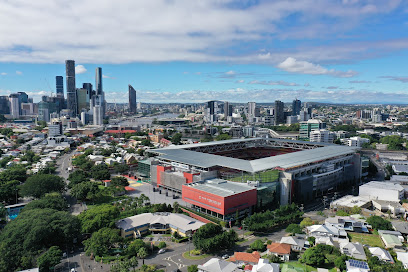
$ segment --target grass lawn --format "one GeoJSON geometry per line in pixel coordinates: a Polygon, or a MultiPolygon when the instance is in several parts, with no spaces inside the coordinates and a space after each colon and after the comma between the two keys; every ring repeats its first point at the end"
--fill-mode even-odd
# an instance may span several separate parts
{"type": "Polygon", "coordinates": [[[239,239],[236,243],[237,245],[241,245],[243,243],[247,241],[247,239],[239,239]]]}
{"type": "Polygon", "coordinates": [[[358,242],[361,244],[366,244],[373,247],[382,247],[384,246],[379,235],[372,234],[352,233],[350,232],[348,233],[351,238],[351,242],[358,242]]]}
{"type": "Polygon", "coordinates": [[[287,263],[280,264],[281,270],[282,270],[283,265],[286,264],[287,264],[296,268],[299,268],[303,270],[304,271],[308,272],[317,271],[317,268],[315,268],[311,266],[298,262],[285,262],[287,263]],[[305,269],[306,267],[306,271],[305,269]]]}
{"type": "Polygon", "coordinates": [[[249,236],[253,234],[255,232],[251,231],[246,232],[244,234],[245,236],[249,236]]]}
{"type": "Polygon", "coordinates": [[[182,255],[185,259],[194,260],[199,260],[204,259],[210,256],[209,254],[205,254],[197,255],[198,256],[194,255],[190,255],[190,253],[191,252],[187,251],[182,254],[182,255]]]}

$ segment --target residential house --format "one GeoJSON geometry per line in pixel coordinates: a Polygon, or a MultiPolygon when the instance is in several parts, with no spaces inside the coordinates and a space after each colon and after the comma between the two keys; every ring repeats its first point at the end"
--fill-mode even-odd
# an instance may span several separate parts
{"type": "Polygon", "coordinates": [[[395,248],[402,247],[402,243],[404,242],[404,239],[401,233],[397,231],[379,230],[378,231],[378,232],[381,238],[384,243],[386,248],[395,248]]]}
{"type": "Polygon", "coordinates": [[[281,244],[287,244],[291,245],[292,250],[295,251],[301,251],[306,249],[309,248],[309,243],[307,240],[300,238],[299,238],[292,236],[288,236],[286,237],[282,237],[280,241],[281,244]]]}
{"type": "Polygon", "coordinates": [[[260,261],[259,260],[261,257],[260,253],[256,251],[255,251],[251,253],[243,252],[234,252],[234,254],[230,259],[230,261],[235,263],[238,264],[256,264],[260,261]]]}
{"type": "Polygon", "coordinates": [[[289,261],[291,252],[291,245],[287,244],[277,243],[270,243],[272,244],[267,245],[267,254],[270,255],[274,255],[278,257],[282,260],[285,261],[289,261]]]}
{"type": "Polygon", "coordinates": [[[347,234],[345,230],[344,229],[340,229],[334,226],[328,225],[313,225],[306,228],[307,233],[309,236],[318,237],[322,236],[326,237],[330,237],[337,238],[334,240],[341,239],[347,239],[347,234]]]}
{"type": "Polygon", "coordinates": [[[397,256],[397,259],[402,262],[403,265],[405,269],[408,269],[408,252],[396,252],[397,256]]]}
{"type": "Polygon", "coordinates": [[[392,224],[394,230],[399,232],[403,235],[408,235],[408,222],[404,221],[393,221],[392,224]]]}
{"type": "Polygon", "coordinates": [[[365,262],[351,259],[347,261],[346,262],[347,272],[369,272],[370,270],[368,264],[365,262]]]}
{"type": "Polygon", "coordinates": [[[373,206],[374,208],[380,211],[385,213],[389,212],[394,215],[405,214],[406,210],[405,209],[399,202],[395,201],[375,200],[374,199],[372,200],[373,206]]]}
{"type": "Polygon", "coordinates": [[[357,232],[369,233],[369,232],[368,228],[372,228],[371,227],[364,219],[356,219],[350,216],[337,216],[333,217],[328,217],[325,221],[325,225],[328,226],[333,226],[346,231],[357,232]]]}
{"type": "Polygon", "coordinates": [[[242,270],[239,270],[237,265],[231,262],[230,262],[216,258],[213,258],[208,261],[202,265],[198,265],[197,268],[198,268],[198,272],[237,272],[242,270]]]}
{"type": "Polygon", "coordinates": [[[345,242],[347,243],[340,243],[340,252],[350,257],[355,258],[361,260],[365,260],[367,259],[363,246],[359,243],[345,242]]]}
{"type": "Polygon", "coordinates": [[[373,256],[377,257],[380,261],[382,261],[390,263],[394,263],[393,259],[389,252],[386,250],[382,248],[378,247],[370,247],[368,248],[372,255],[373,256]]]}
{"type": "Polygon", "coordinates": [[[269,260],[260,258],[262,259],[259,259],[258,263],[252,266],[252,268],[251,272],[278,272],[280,271],[280,267],[279,264],[274,263],[270,263],[269,260]]]}

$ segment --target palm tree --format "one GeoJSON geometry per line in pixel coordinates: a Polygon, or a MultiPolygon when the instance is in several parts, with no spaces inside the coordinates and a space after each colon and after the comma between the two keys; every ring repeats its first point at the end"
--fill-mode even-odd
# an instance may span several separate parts
{"type": "Polygon", "coordinates": [[[137,254],[140,259],[142,259],[142,262],[144,266],[144,260],[148,255],[148,253],[145,247],[141,247],[143,248],[140,248],[137,254]]]}

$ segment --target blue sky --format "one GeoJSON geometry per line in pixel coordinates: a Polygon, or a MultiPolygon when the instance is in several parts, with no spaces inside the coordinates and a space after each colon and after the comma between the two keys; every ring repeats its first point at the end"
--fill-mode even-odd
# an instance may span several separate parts
{"type": "Polygon", "coordinates": [[[108,102],[126,102],[128,83],[138,90],[138,100],[144,102],[201,102],[212,99],[225,100],[236,102],[272,102],[277,99],[288,102],[295,98],[305,101],[313,101],[343,103],[405,103],[408,99],[408,3],[402,0],[284,0],[267,1],[245,0],[240,1],[224,0],[193,1],[189,0],[102,0],[97,2],[88,0],[59,1],[47,0],[37,1],[20,0],[16,1],[0,1],[0,16],[2,23],[0,30],[0,95],[24,90],[37,101],[43,95],[55,92],[55,75],[65,75],[64,59],[75,59],[77,66],[77,88],[84,82],[95,82],[95,67],[102,66],[104,77],[103,82],[108,102]]]}

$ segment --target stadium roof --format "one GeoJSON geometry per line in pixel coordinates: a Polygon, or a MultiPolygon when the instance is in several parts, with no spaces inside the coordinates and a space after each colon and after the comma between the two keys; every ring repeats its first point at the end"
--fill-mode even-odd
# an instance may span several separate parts
{"type": "MultiPolygon", "coordinates": [[[[148,151],[159,155],[158,158],[165,160],[172,161],[201,168],[208,168],[218,166],[230,168],[252,173],[278,168],[286,169],[298,167],[312,163],[323,161],[335,157],[354,153],[358,148],[330,144],[306,142],[309,145],[316,145],[318,148],[304,150],[296,152],[279,155],[250,161],[246,160],[205,153],[185,149],[214,145],[255,141],[261,138],[252,138],[250,139],[231,140],[175,146],[165,148],[148,151]]],[[[270,139],[271,141],[304,144],[305,142],[280,139],[270,139]]]]}
{"type": "Polygon", "coordinates": [[[186,186],[222,197],[226,197],[237,194],[256,189],[257,188],[249,186],[244,183],[240,183],[227,181],[222,179],[213,179],[204,181],[192,183],[184,186],[186,186]]]}

